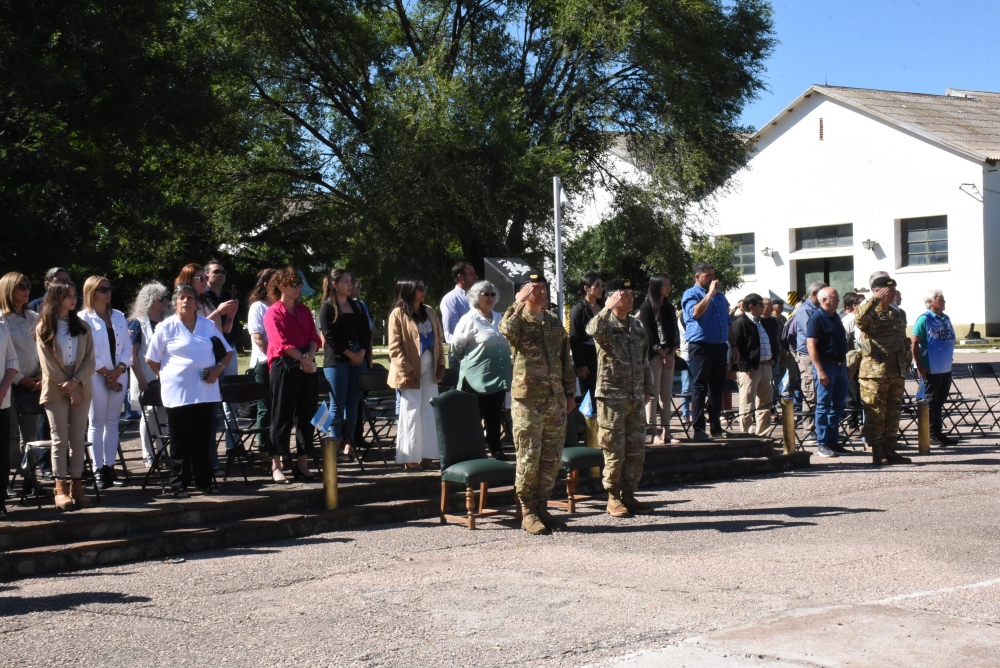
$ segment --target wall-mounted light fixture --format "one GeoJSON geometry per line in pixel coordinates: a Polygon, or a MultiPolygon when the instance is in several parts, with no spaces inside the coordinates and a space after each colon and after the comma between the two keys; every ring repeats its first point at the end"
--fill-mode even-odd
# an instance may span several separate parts
{"type": "Polygon", "coordinates": [[[877,241],[871,240],[872,239],[867,239],[861,242],[864,249],[872,252],[877,244],[877,241]]]}
{"type": "Polygon", "coordinates": [[[775,252],[775,249],[768,247],[764,247],[761,251],[762,255],[765,257],[772,257],[775,252]]]}

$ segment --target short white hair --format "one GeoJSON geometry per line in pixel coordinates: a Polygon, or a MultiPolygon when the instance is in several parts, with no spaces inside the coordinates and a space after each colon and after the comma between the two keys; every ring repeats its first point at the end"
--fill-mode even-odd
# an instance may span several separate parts
{"type": "Polygon", "coordinates": [[[469,304],[472,309],[478,309],[479,300],[483,293],[488,292],[496,293],[497,292],[494,284],[486,280],[482,280],[475,283],[467,292],[467,299],[469,304]]]}
{"type": "Polygon", "coordinates": [[[940,296],[943,296],[943,292],[938,289],[933,289],[928,291],[925,295],[924,300],[925,306],[929,308],[932,302],[940,296]]]}

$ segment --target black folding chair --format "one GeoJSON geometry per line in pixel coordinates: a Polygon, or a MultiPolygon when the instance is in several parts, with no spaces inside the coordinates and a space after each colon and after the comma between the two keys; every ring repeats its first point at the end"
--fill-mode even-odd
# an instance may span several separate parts
{"type": "Polygon", "coordinates": [[[993,431],[1000,420],[1000,384],[993,365],[989,363],[979,362],[969,364],[968,368],[979,395],[978,399],[981,406],[977,406],[979,417],[975,422],[975,427],[985,434],[987,429],[982,426],[987,417],[990,421],[989,431],[993,431]]]}
{"type": "MultiPolygon", "coordinates": [[[[225,414],[225,429],[233,445],[228,453],[223,480],[227,480],[233,461],[238,462],[242,474],[246,483],[249,484],[246,468],[251,464],[247,444],[251,446],[264,430],[256,426],[256,419],[239,418],[236,411],[225,414]]],[[[266,401],[268,397],[267,390],[252,377],[244,376],[225,376],[220,379],[221,402],[233,404],[248,402],[266,401]]]]}
{"type": "Polygon", "coordinates": [[[376,448],[386,468],[388,468],[388,462],[383,448],[394,446],[394,439],[389,437],[398,420],[395,390],[387,385],[388,371],[383,368],[374,369],[358,378],[362,393],[367,392],[362,408],[364,413],[366,444],[362,451],[356,450],[359,464],[363,468],[363,461],[367,452],[372,448],[376,448]]]}
{"type": "Polygon", "coordinates": [[[691,437],[692,424],[684,421],[682,412],[684,403],[691,400],[692,394],[681,392],[681,370],[675,365],[674,385],[671,397],[671,401],[673,418],[679,423],[681,428],[684,432],[686,439],[691,437]]]}
{"type": "Polygon", "coordinates": [[[169,478],[170,466],[168,451],[169,439],[169,431],[160,392],[160,381],[154,378],[140,394],[139,401],[141,409],[147,418],[141,421],[140,429],[144,430],[150,441],[153,452],[153,460],[140,488],[145,489],[151,476],[155,473],[158,477],[162,493],[166,492],[165,478],[169,478]],[[147,407],[154,410],[147,411],[147,407]]]}

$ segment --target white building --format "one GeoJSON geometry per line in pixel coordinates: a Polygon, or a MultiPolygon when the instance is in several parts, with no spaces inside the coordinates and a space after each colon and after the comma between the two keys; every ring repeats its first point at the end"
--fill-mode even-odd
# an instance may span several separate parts
{"type": "Polygon", "coordinates": [[[750,292],[783,297],[791,290],[803,295],[806,284],[818,278],[843,291],[867,286],[870,273],[885,269],[897,280],[910,323],[924,310],[923,295],[932,288],[944,290],[949,314],[962,336],[972,322],[983,335],[1000,335],[1000,150],[1000,93],[948,90],[944,96],[813,85],[754,136],[757,145],[747,167],[734,176],[730,187],[712,198],[712,231],[741,242],[745,284],[728,295],[732,301],[750,292]]]}

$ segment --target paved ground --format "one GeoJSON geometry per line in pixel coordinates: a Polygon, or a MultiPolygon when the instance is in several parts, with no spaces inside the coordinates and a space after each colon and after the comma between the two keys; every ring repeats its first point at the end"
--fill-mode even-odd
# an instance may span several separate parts
{"type": "Polygon", "coordinates": [[[946,453],[939,451],[912,466],[872,470],[862,456],[817,461],[813,470],[756,479],[649,491],[644,496],[660,507],[655,516],[615,521],[591,508],[574,519],[572,533],[537,538],[494,522],[475,532],[425,521],[191,556],[181,563],[144,563],[0,585],[0,666],[48,666],[84,661],[92,665],[283,666],[443,666],[584,665],[730,667],[737,666],[995,666],[1000,652],[1000,533],[995,522],[1000,513],[1000,449],[995,441],[982,440],[946,453]]]}

